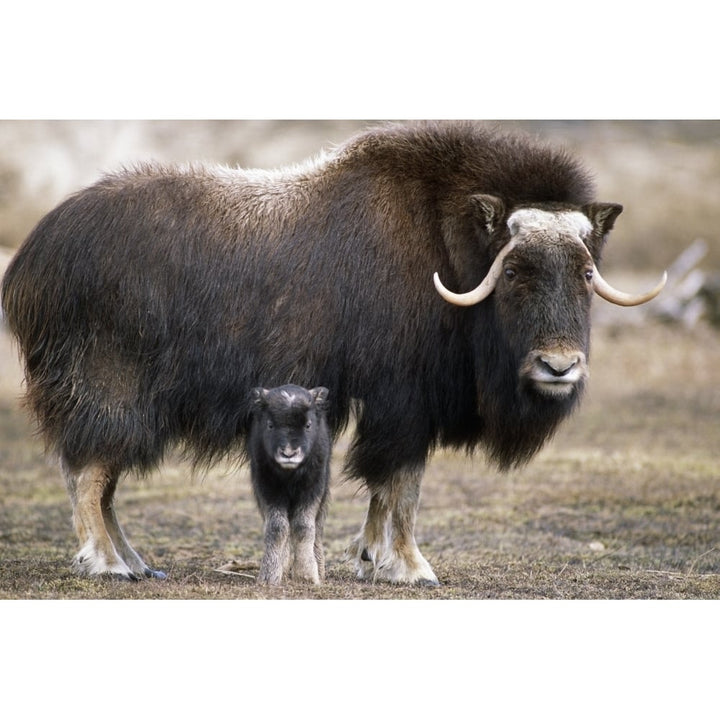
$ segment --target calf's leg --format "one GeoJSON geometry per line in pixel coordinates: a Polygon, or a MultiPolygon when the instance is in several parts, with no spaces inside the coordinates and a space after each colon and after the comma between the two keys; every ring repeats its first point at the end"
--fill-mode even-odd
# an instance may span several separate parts
{"type": "Polygon", "coordinates": [[[287,514],[283,509],[268,507],[265,514],[264,532],[265,538],[265,550],[257,580],[258,584],[277,585],[282,584],[283,576],[288,570],[291,559],[290,554],[290,524],[287,514]]]}
{"type": "Polygon", "coordinates": [[[324,525],[327,513],[327,509],[328,497],[326,493],[316,514],[315,521],[315,533],[314,554],[317,564],[320,582],[323,582],[325,578],[325,561],[323,541],[324,531],[324,525]]]}
{"type": "Polygon", "coordinates": [[[316,518],[317,512],[317,503],[305,508],[298,508],[292,519],[290,529],[292,546],[294,551],[293,568],[293,579],[308,581],[318,585],[321,580],[318,560],[316,552],[318,545],[316,518]]]}

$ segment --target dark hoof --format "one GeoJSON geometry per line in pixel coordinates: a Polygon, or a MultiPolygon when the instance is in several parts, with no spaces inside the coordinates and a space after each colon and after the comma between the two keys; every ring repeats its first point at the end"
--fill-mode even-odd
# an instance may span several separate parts
{"type": "Polygon", "coordinates": [[[439,581],[435,580],[426,579],[422,579],[416,582],[418,586],[427,587],[438,587],[442,584],[439,581]]]}
{"type": "Polygon", "coordinates": [[[156,579],[163,580],[167,579],[167,575],[164,572],[148,568],[143,572],[147,578],[152,578],[156,579]]]}
{"type": "Polygon", "coordinates": [[[139,582],[140,578],[133,573],[126,574],[124,573],[111,573],[110,577],[114,580],[125,582],[139,582]]]}
{"type": "Polygon", "coordinates": [[[368,562],[372,562],[371,558],[366,548],[364,548],[361,554],[361,560],[368,562]]]}

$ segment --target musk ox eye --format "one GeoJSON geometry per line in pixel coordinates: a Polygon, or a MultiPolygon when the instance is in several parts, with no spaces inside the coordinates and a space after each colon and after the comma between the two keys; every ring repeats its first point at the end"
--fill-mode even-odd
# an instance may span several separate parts
{"type": "Polygon", "coordinates": [[[267,420],[266,426],[268,430],[272,430],[274,427],[274,425],[272,421],[271,420],[267,420]]]}
{"type": "Polygon", "coordinates": [[[305,427],[306,429],[310,429],[312,425],[312,420],[308,420],[306,423],[305,427]]]}
{"type": "Polygon", "coordinates": [[[509,267],[508,267],[504,269],[504,274],[507,279],[511,280],[516,276],[516,272],[513,268],[509,267]]]}
{"type": "Polygon", "coordinates": [[[593,270],[591,269],[587,269],[584,274],[585,278],[590,283],[593,279],[593,270]]]}

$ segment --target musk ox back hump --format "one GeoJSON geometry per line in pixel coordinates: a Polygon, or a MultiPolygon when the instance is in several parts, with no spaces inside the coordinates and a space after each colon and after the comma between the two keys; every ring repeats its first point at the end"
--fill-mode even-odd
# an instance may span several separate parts
{"type": "Polygon", "coordinates": [[[362,161],[378,170],[379,174],[404,186],[415,181],[434,188],[438,196],[449,192],[464,198],[473,193],[490,193],[503,197],[509,204],[555,202],[581,205],[592,201],[595,193],[594,182],[591,175],[580,161],[564,149],[520,133],[510,133],[470,121],[462,122],[420,121],[407,124],[392,124],[372,129],[348,142],[341,152],[351,163],[362,161]]]}

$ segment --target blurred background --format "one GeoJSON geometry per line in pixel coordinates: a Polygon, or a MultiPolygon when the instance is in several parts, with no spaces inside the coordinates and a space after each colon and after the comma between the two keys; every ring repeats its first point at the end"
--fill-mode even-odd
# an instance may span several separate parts
{"type": "MultiPolygon", "coordinates": [[[[373,124],[371,120],[277,120],[97,121],[13,120],[0,122],[0,246],[17,247],[39,218],[68,194],[92,182],[103,173],[140,160],[195,161],[267,168],[296,162],[344,140],[357,131],[373,124]]],[[[605,268],[654,273],[670,264],[682,250],[700,237],[708,243],[704,263],[720,268],[720,121],[697,120],[671,121],[572,121],[498,121],[499,126],[518,129],[568,147],[580,156],[595,175],[599,199],[621,203],[625,207],[605,256],[605,268]]]]}
{"type": "MultiPolygon", "coordinates": [[[[720,266],[720,120],[597,120],[488,121],[503,128],[521,131],[567,147],[581,158],[596,178],[598,200],[618,202],[625,206],[604,255],[604,269],[614,283],[633,291],[646,288],[666,268],[671,268],[671,281],[662,301],[650,305],[653,311],[676,316],[681,322],[694,323],[702,317],[719,323],[717,273],[720,266]],[[686,250],[678,268],[672,266],[686,250]]],[[[295,163],[347,139],[354,133],[374,124],[372,120],[335,120],[10,120],[0,121],[0,260],[12,253],[36,223],[48,211],[70,193],[95,181],[102,173],[143,160],[220,163],[232,166],[270,168],[295,163]]],[[[604,303],[598,312],[625,322],[642,322],[648,307],[618,314],[604,303]]]]}

